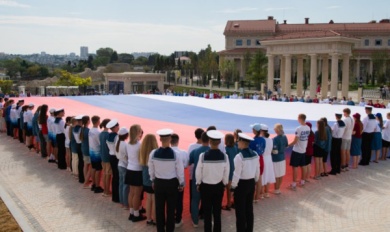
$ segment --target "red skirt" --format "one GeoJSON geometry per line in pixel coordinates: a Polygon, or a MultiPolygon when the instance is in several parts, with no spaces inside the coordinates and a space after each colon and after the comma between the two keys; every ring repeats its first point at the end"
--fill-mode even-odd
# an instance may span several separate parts
{"type": "Polygon", "coordinates": [[[260,175],[262,175],[264,171],[264,160],[262,154],[259,159],[260,165],[260,175]]]}

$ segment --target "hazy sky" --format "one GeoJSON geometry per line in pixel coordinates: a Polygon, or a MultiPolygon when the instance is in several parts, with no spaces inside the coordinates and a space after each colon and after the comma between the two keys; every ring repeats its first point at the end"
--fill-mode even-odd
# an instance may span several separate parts
{"type": "Polygon", "coordinates": [[[176,50],[191,50],[196,52],[210,44],[215,51],[224,50],[224,40],[223,31],[227,20],[238,19],[266,19],[270,14],[281,22],[285,19],[290,23],[303,23],[305,17],[309,17],[312,23],[329,22],[330,18],[337,22],[366,22],[390,17],[390,5],[389,0],[246,0],[180,0],[77,0],[0,0],[0,52],[15,54],[38,53],[42,51],[51,54],[67,54],[71,52],[80,53],[80,46],[88,46],[90,52],[94,53],[99,47],[111,47],[119,52],[143,52],[154,51],[163,54],[169,54],[176,50]]]}

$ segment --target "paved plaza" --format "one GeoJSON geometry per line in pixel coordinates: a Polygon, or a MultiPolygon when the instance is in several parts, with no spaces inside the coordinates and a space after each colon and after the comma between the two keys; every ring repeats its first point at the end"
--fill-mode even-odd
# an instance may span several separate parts
{"type": "MultiPolygon", "coordinates": [[[[41,158],[34,152],[30,152],[19,142],[1,134],[0,139],[0,174],[1,196],[25,231],[155,231],[155,227],[147,226],[145,222],[133,223],[127,220],[128,212],[111,202],[111,200],[82,187],[67,171],[58,170],[56,165],[50,164],[41,158]]],[[[281,196],[272,195],[269,199],[261,200],[254,206],[255,214],[255,231],[363,231],[389,231],[390,225],[389,217],[390,213],[390,161],[383,161],[378,164],[373,163],[369,166],[350,171],[337,176],[330,176],[318,181],[313,180],[303,188],[298,188],[296,192],[286,189],[287,184],[291,179],[291,171],[288,170],[286,179],[281,196]]],[[[184,225],[175,231],[203,231],[203,221],[198,228],[193,228],[191,223],[188,206],[188,189],[186,189],[186,196],[184,208],[184,225]]],[[[223,231],[235,231],[235,216],[233,210],[229,212],[224,211],[222,217],[223,231]]]]}

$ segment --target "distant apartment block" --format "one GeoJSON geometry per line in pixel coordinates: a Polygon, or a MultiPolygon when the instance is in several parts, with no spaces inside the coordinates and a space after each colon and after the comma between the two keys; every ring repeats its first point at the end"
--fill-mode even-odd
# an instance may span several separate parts
{"type": "Polygon", "coordinates": [[[88,57],[88,47],[86,46],[81,46],[80,49],[80,58],[83,59],[87,59],[88,57]]]}

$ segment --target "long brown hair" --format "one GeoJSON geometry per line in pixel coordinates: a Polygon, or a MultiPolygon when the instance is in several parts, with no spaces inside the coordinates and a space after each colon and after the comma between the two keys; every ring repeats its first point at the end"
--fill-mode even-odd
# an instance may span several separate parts
{"type": "Polygon", "coordinates": [[[129,129],[129,138],[130,136],[129,144],[133,145],[137,143],[138,135],[141,130],[141,126],[137,124],[132,125],[129,129]]]}
{"type": "Polygon", "coordinates": [[[118,139],[117,143],[116,144],[116,152],[119,152],[119,148],[121,140],[122,141],[124,141],[128,138],[129,134],[127,133],[123,135],[117,135],[119,136],[118,139]]]}
{"type": "Polygon", "coordinates": [[[72,138],[73,134],[73,130],[74,126],[73,126],[77,120],[76,121],[75,117],[72,117],[70,121],[70,123],[69,136],[68,134],[69,138],[72,138]]]}
{"type": "Polygon", "coordinates": [[[82,119],[82,126],[81,131],[79,137],[80,141],[83,141],[84,137],[84,130],[87,126],[90,120],[90,117],[88,116],[83,116],[82,119]]]}
{"type": "Polygon", "coordinates": [[[41,107],[40,113],[39,116],[39,124],[42,124],[40,125],[47,123],[47,117],[48,105],[44,104],[41,107]]]}
{"type": "Polygon", "coordinates": [[[154,134],[147,134],[143,139],[143,140],[140,147],[139,158],[140,165],[145,166],[147,166],[149,158],[151,151],[158,148],[158,145],[157,140],[154,134]]]}
{"type": "Polygon", "coordinates": [[[318,127],[317,130],[319,135],[319,139],[322,141],[323,141],[327,140],[327,136],[326,132],[325,123],[323,120],[318,120],[317,123],[318,127]]]}

